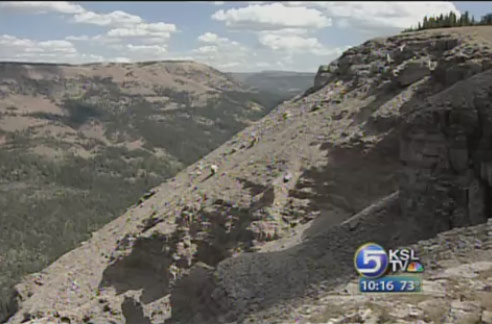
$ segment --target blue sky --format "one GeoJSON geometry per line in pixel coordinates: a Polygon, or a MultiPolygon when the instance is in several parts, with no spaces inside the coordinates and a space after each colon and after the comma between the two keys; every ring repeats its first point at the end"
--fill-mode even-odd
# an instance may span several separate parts
{"type": "Polygon", "coordinates": [[[210,65],[222,71],[252,71],[271,70],[316,71],[319,65],[329,63],[349,47],[359,44],[370,38],[394,34],[411,25],[415,25],[425,15],[433,15],[453,11],[459,14],[467,10],[478,18],[486,13],[492,12],[492,2],[298,2],[254,2],[104,2],[0,2],[0,61],[27,61],[73,63],[102,62],[106,61],[127,62],[174,59],[189,59],[210,65]]]}

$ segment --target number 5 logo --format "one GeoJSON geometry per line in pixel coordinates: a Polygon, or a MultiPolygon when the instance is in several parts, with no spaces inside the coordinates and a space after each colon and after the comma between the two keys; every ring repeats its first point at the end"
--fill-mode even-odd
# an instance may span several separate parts
{"type": "Polygon", "coordinates": [[[356,252],[354,260],[355,269],[360,275],[369,278],[376,278],[380,277],[385,274],[388,267],[388,257],[386,252],[384,248],[377,244],[373,243],[368,243],[361,246],[356,252]]]}

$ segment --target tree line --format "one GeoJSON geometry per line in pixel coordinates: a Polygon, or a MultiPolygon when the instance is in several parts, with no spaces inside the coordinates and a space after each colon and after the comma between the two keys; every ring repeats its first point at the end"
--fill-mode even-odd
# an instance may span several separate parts
{"type": "Polygon", "coordinates": [[[439,28],[460,27],[469,26],[492,25],[492,13],[487,14],[483,16],[480,20],[476,20],[474,16],[470,15],[468,11],[466,11],[458,18],[455,12],[451,12],[448,14],[442,14],[438,16],[424,17],[422,22],[419,22],[417,26],[409,28],[402,32],[408,32],[424,30],[428,29],[439,28]]]}

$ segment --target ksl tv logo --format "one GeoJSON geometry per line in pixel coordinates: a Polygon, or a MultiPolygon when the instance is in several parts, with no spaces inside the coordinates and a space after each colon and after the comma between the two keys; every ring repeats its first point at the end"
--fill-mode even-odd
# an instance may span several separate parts
{"type": "Polygon", "coordinates": [[[423,266],[413,249],[391,249],[387,251],[381,246],[375,243],[366,243],[358,248],[355,254],[354,263],[356,271],[362,276],[371,279],[379,278],[385,275],[389,272],[395,273],[396,272],[419,273],[423,272],[424,270],[423,266]]]}

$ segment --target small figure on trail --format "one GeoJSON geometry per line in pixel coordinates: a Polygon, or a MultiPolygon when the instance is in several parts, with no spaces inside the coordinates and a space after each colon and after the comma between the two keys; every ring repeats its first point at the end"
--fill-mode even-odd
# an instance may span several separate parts
{"type": "Polygon", "coordinates": [[[189,228],[192,225],[193,221],[193,213],[188,211],[184,211],[186,212],[183,212],[183,217],[185,225],[185,227],[189,228]]]}
{"type": "Polygon", "coordinates": [[[292,178],[292,174],[289,172],[288,172],[284,175],[283,179],[284,183],[289,182],[292,178]]]}
{"type": "Polygon", "coordinates": [[[177,276],[179,272],[179,268],[174,264],[171,264],[170,268],[169,266],[169,272],[173,278],[173,280],[176,280],[177,276]]]}
{"type": "Polygon", "coordinates": [[[386,56],[387,62],[387,63],[391,64],[393,61],[393,60],[390,55],[391,54],[387,53],[387,58],[386,56]]]}
{"type": "Polygon", "coordinates": [[[251,135],[252,139],[248,148],[250,148],[257,144],[259,142],[260,138],[261,137],[254,132],[252,132],[251,135]]]}
{"type": "Polygon", "coordinates": [[[211,174],[211,175],[215,175],[216,174],[218,170],[218,166],[214,164],[212,164],[210,168],[211,174]]]}

